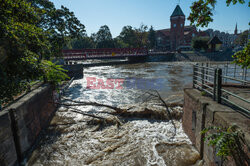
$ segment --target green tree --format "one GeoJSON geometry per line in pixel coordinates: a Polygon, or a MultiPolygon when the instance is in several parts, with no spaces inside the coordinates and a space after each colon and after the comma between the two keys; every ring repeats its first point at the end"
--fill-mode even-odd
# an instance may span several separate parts
{"type": "Polygon", "coordinates": [[[207,50],[208,48],[208,44],[207,44],[209,40],[209,38],[199,37],[194,37],[192,40],[192,48],[194,48],[196,50],[207,50]]]}
{"type": "Polygon", "coordinates": [[[0,7],[0,49],[1,57],[0,74],[0,104],[5,103],[13,99],[14,96],[25,90],[28,86],[30,81],[39,79],[43,76],[54,83],[66,77],[60,67],[61,66],[55,66],[48,61],[44,61],[44,59],[48,59],[52,56],[60,55],[61,49],[65,43],[65,39],[68,39],[72,36],[76,36],[84,31],[84,26],[75,18],[74,14],[64,7],[60,9],[55,9],[54,4],[48,0],[1,0],[0,7]]]}
{"type": "Polygon", "coordinates": [[[130,48],[136,47],[136,34],[134,29],[130,26],[124,26],[122,29],[121,33],[120,33],[119,37],[123,42],[124,43],[130,48]]]}
{"type": "Polygon", "coordinates": [[[123,40],[121,40],[119,36],[113,39],[114,43],[114,47],[117,48],[128,48],[129,47],[128,44],[123,42],[123,40]]]}
{"type": "Polygon", "coordinates": [[[235,160],[234,161],[237,166],[248,166],[250,163],[250,159],[248,155],[244,150],[244,149],[248,150],[249,149],[249,145],[247,143],[245,139],[245,135],[243,131],[239,130],[238,126],[234,124],[228,128],[216,127],[212,127],[206,128],[202,130],[201,134],[207,134],[206,138],[205,136],[205,141],[207,141],[209,145],[215,147],[218,151],[216,155],[222,157],[223,160],[227,160],[227,157],[231,157],[235,160]]]}
{"type": "Polygon", "coordinates": [[[50,49],[50,45],[47,39],[47,34],[41,28],[36,26],[40,20],[39,16],[43,11],[37,9],[33,7],[28,3],[24,0],[2,0],[0,4],[0,46],[4,51],[7,57],[4,61],[0,66],[0,99],[2,103],[11,100],[13,96],[25,89],[27,85],[26,82],[32,79],[36,79],[40,72],[40,68],[38,60],[40,55],[45,53],[46,51],[50,49]]]}
{"type": "Polygon", "coordinates": [[[106,25],[102,26],[101,26],[99,30],[94,36],[97,46],[95,47],[100,48],[114,48],[114,44],[113,42],[112,35],[108,26],[106,25]]]}
{"type": "Polygon", "coordinates": [[[248,41],[248,37],[249,31],[247,30],[242,33],[240,34],[239,35],[235,41],[234,40],[235,44],[242,46],[245,46],[248,41]]]}
{"type": "Polygon", "coordinates": [[[233,55],[234,60],[234,64],[235,63],[239,65],[243,68],[245,67],[250,68],[250,41],[249,39],[247,46],[241,51],[237,52],[233,55]]]}
{"type": "Polygon", "coordinates": [[[62,48],[72,39],[70,38],[76,38],[81,37],[81,35],[85,33],[85,26],[82,24],[80,22],[75,16],[73,12],[69,11],[69,9],[63,6],[62,5],[60,9],[56,9],[53,3],[49,0],[28,0],[34,8],[44,11],[39,14],[40,19],[37,25],[39,27],[48,34],[48,37],[51,47],[47,53],[47,57],[48,59],[48,55],[56,56],[60,56],[62,48]]]}
{"type": "Polygon", "coordinates": [[[95,48],[95,44],[92,38],[89,37],[85,35],[85,36],[79,38],[73,39],[70,43],[71,48],[74,49],[78,49],[91,48],[95,48]]]}
{"type": "MultiPolygon", "coordinates": [[[[190,8],[191,8],[191,12],[188,18],[189,21],[190,19],[191,24],[195,24],[196,26],[200,26],[205,27],[203,26],[208,26],[209,23],[213,21],[212,15],[213,17],[213,11],[215,8],[217,1],[218,0],[197,0],[193,2],[190,8]]],[[[243,4],[245,3],[245,0],[226,0],[226,3],[228,7],[231,3],[235,5],[236,4],[238,3],[243,4]]],[[[250,7],[250,2],[249,0],[248,6],[250,7]]]]}
{"type": "MultiPolygon", "coordinates": [[[[203,26],[208,26],[209,23],[213,21],[212,15],[213,17],[213,11],[215,8],[217,1],[215,0],[198,0],[193,2],[190,8],[191,8],[191,12],[188,18],[189,21],[190,19],[191,24],[195,24],[196,26],[200,26],[205,27],[203,26]]],[[[248,67],[249,69],[249,61],[245,62],[244,60],[248,60],[250,55],[249,54],[250,49],[249,45],[249,41],[247,45],[244,50],[245,51],[241,51],[232,56],[237,59],[233,62],[243,67],[248,67]]],[[[245,4],[245,0],[226,0],[227,7],[228,6],[232,4],[234,5],[238,3],[243,4],[245,4]]],[[[248,2],[248,7],[250,7],[250,0],[248,2]]]]}
{"type": "Polygon", "coordinates": [[[152,26],[151,26],[148,33],[149,48],[151,48],[151,49],[155,47],[156,45],[156,33],[152,26]]]}
{"type": "Polygon", "coordinates": [[[138,29],[135,29],[136,39],[136,47],[140,48],[143,47],[147,47],[148,45],[148,31],[147,33],[148,27],[145,25],[143,24],[142,23],[138,29]]]}

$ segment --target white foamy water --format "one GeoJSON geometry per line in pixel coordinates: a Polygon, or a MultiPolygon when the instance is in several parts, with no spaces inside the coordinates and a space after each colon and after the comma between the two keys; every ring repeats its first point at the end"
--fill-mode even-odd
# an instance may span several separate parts
{"type": "MultiPolygon", "coordinates": [[[[176,130],[171,122],[166,120],[156,120],[149,117],[133,118],[134,117],[125,118],[120,117],[121,125],[105,125],[99,129],[97,124],[90,123],[93,118],[76,113],[61,107],[56,114],[42,141],[32,155],[27,165],[125,165],[147,165],[172,166],[177,165],[194,165],[199,158],[199,153],[191,146],[191,142],[183,131],[181,122],[177,120],[174,121],[176,130]]],[[[123,107],[135,106],[134,110],[143,108],[146,104],[142,104],[146,97],[145,92],[146,88],[139,89],[135,87],[131,88],[124,86],[123,89],[87,89],[87,77],[94,77],[105,80],[109,78],[116,79],[122,79],[133,78],[156,79],[161,80],[153,83],[160,89],[159,91],[163,98],[167,99],[178,92],[179,95],[183,88],[191,83],[191,65],[183,63],[145,63],[143,64],[137,64],[116,66],[98,67],[92,67],[84,70],[84,79],[75,80],[70,87],[66,95],[67,98],[79,101],[96,102],[114,106],[123,107]]],[[[112,110],[103,107],[87,106],[74,106],[78,109],[86,113],[108,118],[113,118],[116,116],[101,112],[106,111],[112,112],[112,110]]],[[[159,104],[151,101],[149,105],[159,104]]],[[[180,107],[174,109],[181,111],[180,107]]]]}

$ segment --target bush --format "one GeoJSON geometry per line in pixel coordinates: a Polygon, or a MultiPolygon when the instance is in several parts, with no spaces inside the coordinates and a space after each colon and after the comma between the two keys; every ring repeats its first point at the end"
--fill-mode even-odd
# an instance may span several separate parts
{"type": "Polygon", "coordinates": [[[45,80],[53,85],[57,86],[58,85],[64,80],[70,78],[64,73],[68,70],[63,69],[61,65],[57,65],[52,62],[47,60],[43,60],[41,64],[42,66],[42,68],[44,75],[45,80]]]}
{"type": "Polygon", "coordinates": [[[221,157],[225,160],[227,160],[227,157],[233,157],[234,161],[237,166],[245,166],[249,165],[250,160],[248,156],[244,150],[244,147],[247,147],[248,150],[249,148],[245,140],[245,136],[243,132],[240,130],[237,129],[239,128],[235,125],[230,126],[232,127],[227,128],[215,127],[211,127],[204,129],[201,133],[201,134],[205,134],[211,131],[211,133],[206,136],[204,139],[208,141],[208,145],[213,146],[218,150],[217,154],[216,155],[221,157]]]}

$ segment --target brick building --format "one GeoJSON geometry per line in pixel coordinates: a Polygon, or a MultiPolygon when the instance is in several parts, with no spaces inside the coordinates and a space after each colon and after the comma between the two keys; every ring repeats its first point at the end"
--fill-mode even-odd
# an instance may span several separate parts
{"type": "Polygon", "coordinates": [[[193,37],[198,36],[208,36],[206,32],[198,31],[197,30],[195,26],[185,26],[185,16],[182,10],[178,4],[170,17],[171,27],[167,29],[158,30],[156,31],[157,45],[158,48],[168,50],[175,50],[181,47],[191,47],[191,42],[193,37]]]}

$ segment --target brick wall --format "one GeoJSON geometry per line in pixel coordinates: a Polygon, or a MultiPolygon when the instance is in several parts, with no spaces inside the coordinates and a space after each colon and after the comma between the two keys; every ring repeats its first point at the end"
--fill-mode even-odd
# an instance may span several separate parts
{"type": "MultiPolygon", "coordinates": [[[[247,143],[250,144],[250,120],[239,113],[226,106],[219,104],[214,101],[209,97],[202,96],[200,91],[193,89],[188,88],[184,90],[184,112],[182,122],[183,120],[183,128],[185,132],[189,137],[192,142],[200,153],[201,156],[205,162],[205,165],[212,166],[219,165],[223,164],[222,163],[221,159],[217,157],[215,149],[210,146],[203,140],[204,136],[200,134],[201,130],[210,126],[215,126],[228,127],[234,124],[240,127],[240,128],[245,134],[247,143]]],[[[231,166],[235,165],[233,161],[229,159],[226,164],[224,161],[223,165],[231,166]]]]}

